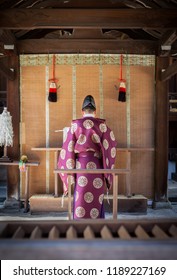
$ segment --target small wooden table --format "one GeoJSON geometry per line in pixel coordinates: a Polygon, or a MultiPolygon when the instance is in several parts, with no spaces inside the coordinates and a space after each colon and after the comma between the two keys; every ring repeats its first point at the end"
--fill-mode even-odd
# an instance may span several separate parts
{"type": "MultiPolygon", "coordinates": [[[[118,186],[118,175],[123,174],[128,174],[130,173],[130,169],[55,169],[54,172],[56,174],[61,173],[65,173],[69,175],[76,174],[76,173],[79,174],[83,173],[88,174],[108,174],[108,173],[113,175],[113,219],[117,219],[117,204],[118,186]]],[[[71,211],[72,213],[71,204],[71,186],[72,188],[71,180],[71,176],[69,176],[68,181],[68,217],[70,221],[71,219],[71,211]]]]}
{"type": "MultiPolygon", "coordinates": [[[[35,166],[39,166],[40,162],[29,161],[25,164],[25,168],[26,166],[24,173],[25,171],[25,197],[24,208],[24,212],[27,212],[29,207],[28,203],[29,197],[29,168],[35,166]]],[[[12,166],[16,165],[17,166],[19,165],[19,161],[14,161],[10,162],[0,162],[0,167],[1,165],[6,166],[12,166]]]]}

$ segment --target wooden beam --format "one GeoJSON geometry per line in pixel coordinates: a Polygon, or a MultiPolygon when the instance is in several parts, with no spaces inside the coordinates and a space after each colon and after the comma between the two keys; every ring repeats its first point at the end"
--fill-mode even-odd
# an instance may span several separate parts
{"type": "Polygon", "coordinates": [[[5,76],[8,80],[12,80],[12,82],[15,78],[15,74],[14,71],[8,68],[7,65],[4,64],[3,59],[2,57],[0,60],[0,71],[4,77],[5,76]]]}
{"type": "Polygon", "coordinates": [[[171,53],[171,49],[172,45],[177,39],[177,31],[175,30],[168,30],[162,37],[160,41],[159,42],[159,55],[163,56],[167,56],[171,53]]]}
{"type": "Polygon", "coordinates": [[[155,29],[164,29],[177,28],[177,9],[151,9],[148,13],[146,7],[145,9],[140,9],[5,9],[0,11],[0,25],[2,29],[9,29],[13,30],[24,29],[28,29],[32,30],[42,28],[42,29],[51,28],[57,29],[60,28],[129,28],[134,29],[138,28],[155,29]]]}
{"type": "Polygon", "coordinates": [[[19,54],[34,54],[41,53],[39,54],[52,53],[96,53],[105,52],[120,53],[143,54],[155,54],[158,47],[158,45],[156,42],[148,41],[140,41],[128,40],[122,41],[124,40],[104,39],[30,39],[26,40],[22,40],[17,42],[17,46],[19,54]]]}
{"type": "Polygon", "coordinates": [[[176,74],[177,72],[177,61],[173,62],[170,66],[167,67],[165,71],[161,72],[161,80],[162,82],[166,81],[176,74]]]}
{"type": "Polygon", "coordinates": [[[16,43],[16,39],[13,33],[9,30],[4,30],[0,29],[0,36],[1,52],[2,52],[6,55],[8,54],[8,50],[5,48],[9,45],[14,45],[14,47],[11,51],[10,49],[11,54],[17,54],[16,43]]]}

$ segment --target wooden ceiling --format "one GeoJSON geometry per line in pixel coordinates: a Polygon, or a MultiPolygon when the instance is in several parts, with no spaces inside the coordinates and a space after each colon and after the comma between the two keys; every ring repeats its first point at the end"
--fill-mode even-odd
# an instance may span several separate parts
{"type": "Polygon", "coordinates": [[[20,54],[65,53],[119,53],[138,54],[154,54],[162,56],[177,56],[177,0],[163,0],[136,0],[132,1],[126,0],[48,0],[0,0],[0,51],[1,57],[9,55],[13,53],[20,54]]]}

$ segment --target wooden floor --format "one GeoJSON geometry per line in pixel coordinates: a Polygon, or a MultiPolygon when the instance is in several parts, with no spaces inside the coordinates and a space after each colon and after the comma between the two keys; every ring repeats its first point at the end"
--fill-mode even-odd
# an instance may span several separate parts
{"type": "Polygon", "coordinates": [[[137,259],[172,259],[177,259],[177,219],[161,219],[147,220],[139,219],[114,221],[108,220],[100,220],[64,221],[51,221],[50,219],[45,221],[14,221],[9,222],[5,221],[0,223],[0,255],[1,259],[66,259],[70,260],[75,259],[137,259]]]}

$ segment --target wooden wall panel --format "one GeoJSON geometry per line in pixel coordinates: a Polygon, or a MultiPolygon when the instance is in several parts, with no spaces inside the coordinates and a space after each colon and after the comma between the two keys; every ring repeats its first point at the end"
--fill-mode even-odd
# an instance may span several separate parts
{"type": "Polygon", "coordinates": [[[154,74],[155,76],[154,69],[151,67],[135,66],[131,66],[130,69],[130,109],[131,143],[131,147],[154,147],[154,117],[155,103],[155,99],[154,74]]]}
{"type": "MultiPolygon", "coordinates": [[[[45,167],[45,153],[43,152],[39,154],[31,150],[32,147],[36,147],[45,146],[46,144],[45,116],[45,100],[46,96],[45,81],[45,67],[41,66],[30,66],[26,67],[22,67],[21,70],[21,122],[23,125],[23,130],[22,134],[24,135],[23,140],[21,152],[23,154],[27,154],[29,159],[34,160],[40,160],[40,167],[31,168],[30,173],[30,193],[38,192],[39,193],[45,193],[45,178],[46,172],[45,167]],[[37,185],[37,190],[35,189],[37,185]]],[[[24,191],[24,187],[22,190],[22,196],[24,191]]]]}
{"type": "MultiPolygon", "coordinates": [[[[70,126],[71,120],[82,116],[81,109],[83,100],[86,95],[90,94],[94,96],[97,107],[97,117],[104,117],[109,127],[113,129],[115,135],[118,142],[118,148],[132,147],[141,148],[154,148],[154,66],[130,65],[123,67],[123,73],[126,78],[127,94],[127,102],[118,102],[118,92],[115,88],[116,84],[119,88],[119,81],[120,65],[117,63],[106,63],[100,64],[98,59],[95,64],[83,63],[65,63],[65,59],[61,64],[58,56],[57,64],[55,68],[55,75],[60,86],[58,90],[58,101],[54,103],[48,101],[48,96],[49,84],[48,79],[52,77],[52,65],[44,56],[38,63],[42,65],[37,65],[32,61],[33,65],[21,66],[21,153],[26,154],[32,159],[41,161],[39,167],[31,168],[30,173],[30,194],[39,193],[54,193],[54,152],[31,151],[31,147],[61,147],[63,138],[63,132],[56,133],[55,130],[63,129],[63,127],[70,126]],[[47,63],[40,62],[45,58],[47,63]]],[[[141,194],[151,198],[153,194],[154,184],[154,151],[131,151],[131,182],[132,192],[136,194],[141,194]]],[[[117,155],[116,163],[116,167],[126,168],[126,154],[120,150],[117,155]]],[[[119,179],[119,194],[125,194],[125,176],[121,175],[119,179]]],[[[59,192],[62,193],[62,185],[59,179],[59,192]]],[[[23,179],[22,184],[21,197],[24,195],[23,179]]]]}
{"type": "MultiPolygon", "coordinates": [[[[155,111],[155,100],[154,75],[155,75],[153,67],[144,67],[139,65],[137,66],[131,66],[130,69],[130,125],[131,132],[130,135],[131,147],[148,148],[154,148],[154,141],[155,129],[154,125],[155,111]]],[[[131,182],[132,192],[136,194],[143,194],[148,197],[152,197],[153,193],[154,183],[154,152],[150,151],[142,151],[140,152],[132,152],[132,167],[131,182]]]]}

